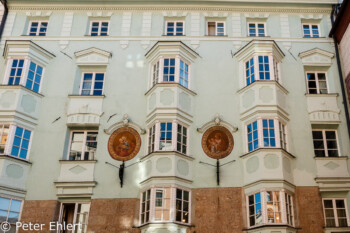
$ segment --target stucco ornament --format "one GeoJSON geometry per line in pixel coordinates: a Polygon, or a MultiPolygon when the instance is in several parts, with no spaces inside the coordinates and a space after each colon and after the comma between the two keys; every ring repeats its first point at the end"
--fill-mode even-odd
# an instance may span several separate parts
{"type": "Polygon", "coordinates": [[[203,134],[202,141],[202,147],[204,152],[210,157],[214,159],[220,159],[224,158],[229,155],[232,151],[234,146],[234,140],[232,135],[229,130],[224,127],[220,126],[215,126],[210,128],[203,134]]]}
{"type": "Polygon", "coordinates": [[[141,140],[140,136],[137,131],[130,127],[122,127],[113,132],[109,139],[108,144],[108,150],[111,157],[116,160],[122,161],[126,161],[130,160],[135,157],[138,153],[140,149],[141,144],[141,140]]]}

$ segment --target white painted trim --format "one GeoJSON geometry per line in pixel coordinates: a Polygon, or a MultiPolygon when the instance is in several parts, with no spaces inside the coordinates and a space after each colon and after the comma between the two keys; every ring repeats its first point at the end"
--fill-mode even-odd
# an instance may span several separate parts
{"type": "Polygon", "coordinates": [[[327,94],[331,93],[329,91],[328,74],[327,72],[323,71],[305,71],[305,75],[306,83],[307,93],[310,94],[312,94],[309,91],[309,84],[307,76],[309,74],[315,74],[316,89],[317,93],[317,94],[321,94],[320,91],[319,83],[318,74],[325,74],[326,83],[327,87],[327,93],[321,93],[323,94],[327,94]]]}

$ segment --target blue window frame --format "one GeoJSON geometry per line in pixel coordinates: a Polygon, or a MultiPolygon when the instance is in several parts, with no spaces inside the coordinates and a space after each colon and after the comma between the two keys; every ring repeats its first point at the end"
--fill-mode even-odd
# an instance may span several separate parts
{"type": "Polygon", "coordinates": [[[257,121],[255,121],[247,126],[248,140],[248,150],[249,152],[255,150],[259,148],[258,130],[257,121]]]}
{"type": "Polygon", "coordinates": [[[184,35],[184,22],[167,22],[167,31],[166,35],[171,36],[175,36],[173,35],[180,36],[184,35]]]}
{"type": "Polygon", "coordinates": [[[46,36],[47,29],[48,23],[46,22],[31,22],[29,33],[30,36],[46,36]]]}
{"type": "Polygon", "coordinates": [[[168,150],[172,148],[172,123],[170,122],[162,122],[164,123],[160,123],[160,136],[159,149],[162,150],[168,150]]]}
{"type": "Polygon", "coordinates": [[[187,88],[188,88],[188,65],[184,62],[181,60],[180,61],[180,69],[179,80],[179,84],[187,88]]]}
{"type": "Polygon", "coordinates": [[[262,120],[263,130],[263,137],[264,147],[276,147],[276,143],[275,132],[274,120],[271,119],[265,120],[266,119],[262,120]]]}
{"type": "Polygon", "coordinates": [[[308,38],[312,37],[316,38],[320,37],[319,26],[320,25],[310,24],[304,24],[303,27],[303,31],[304,37],[308,38]]]}
{"type": "Polygon", "coordinates": [[[81,91],[81,95],[102,95],[103,91],[104,79],[104,73],[83,73],[83,78],[81,91]]]}
{"type": "Polygon", "coordinates": [[[11,224],[15,224],[18,221],[21,209],[22,203],[22,201],[8,198],[2,197],[0,197],[0,222],[7,222],[11,224]]]}
{"type": "Polygon", "coordinates": [[[270,80],[270,74],[269,57],[267,56],[258,56],[259,68],[259,79],[262,80],[270,80]]]}
{"type": "Polygon", "coordinates": [[[246,62],[246,85],[248,85],[254,82],[255,80],[254,62],[254,58],[251,58],[250,60],[246,62]]]}
{"type": "Polygon", "coordinates": [[[163,82],[174,82],[175,80],[175,58],[167,58],[165,59],[164,60],[163,77],[163,82]]]}
{"type": "Polygon", "coordinates": [[[91,25],[91,30],[90,35],[93,36],[107,36],[108,34],[108,32],[109,22],[92,22],[91,25]]]}
{"type": "Polygon", "coordinates": [[[261,197],[261,193],[257,193],[253,195],[251,195],[248,197],[249,207],[249,225],[252,226],[261,224],[263,221],[262,202],[261,197]]]}
{"type": "Polygon", "coordinates": [[[28,154],[30,139],[31,135],[31,131],[25,129],[17,126],[15,132],[11,153],[12,156],[18,157],[24,159],[26,159],[28,154]]]}
{"type": "Polygon", "coordinates": [[[40,85],[42,77],[43,68],[33,62],[31,62],[29,68],[29,70],[26,83],[26,87],[36,92],[39,92],[40,85]]]}
{"type": "Polygon", "coordinates": [[[22,75],[24,63],[24,60],[22,59],[15,59],[12,61],[12,65],[11,67],[8,81],[8,85],[19,85],[22,75]]]}
{"type": "Polygon", "coordinates": [[[248,35],[251,37],[265,37],[265,24],[263,23],[249,23],[248,26],[248,35]]]}

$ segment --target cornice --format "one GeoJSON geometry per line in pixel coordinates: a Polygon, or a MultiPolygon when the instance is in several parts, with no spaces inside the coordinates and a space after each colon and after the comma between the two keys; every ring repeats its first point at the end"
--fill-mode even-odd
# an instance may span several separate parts
{"type": "Polygon", "coordinates": [[[303,13],[331,14],[331,7],[318,8],[314,7],[310,8],[283,7],[244,7],[236,6],[232,7],[224,6],[163,6],[140,6],[124,5],[126,6],[118,5],[119,6],[113,5],[96,6],[92,5],[73,5],[69,6],[65,5],[48,5],[44,6],[40,5],[17,5],[9,6],[9,11],[75,11],[103,11],[112,12],[118,11],[122,12],[127,11],[201,11],[206,12],[210,11],[227,12],[240,12],[244,13],[249,12],[290,13],[294,13],[298,14],[303,13]]]}

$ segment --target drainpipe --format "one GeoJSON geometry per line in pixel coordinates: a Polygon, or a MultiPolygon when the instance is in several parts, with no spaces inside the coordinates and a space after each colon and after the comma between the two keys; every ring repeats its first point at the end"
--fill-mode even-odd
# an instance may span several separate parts
{"type": "MultiPolygon", "coordinates": [[[[334,41],[335,46],[335,50],[337,63],[338,70],[340,81],[342,96],[345,113],[346,120],[349,138],[350,138],[350,119],[348,106],[347,102],[345,89],[344,82],[343,74],[341,66],[340,58],[339,54],[338,43],[334,34],[334,32],[332,36],[334,41]]],[[[334,24],[334,18],[333,16],[336,9],[337,5],[333,5],[332,10],[331,16],[332,27],[334,24]]]]}
{"type": "Polygon", "coordinates": [[[0,40],[1,42],[3,32],[5,25],[8,13],[7,0],[0,0],[4,7],[4,12],[3,16],[1,20],[0,31],[0,40]]]}

